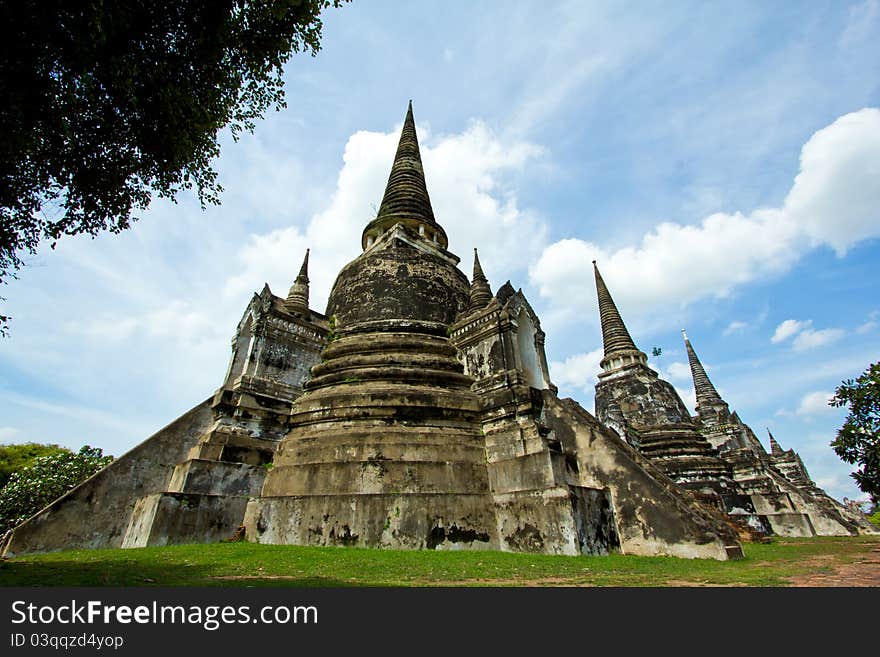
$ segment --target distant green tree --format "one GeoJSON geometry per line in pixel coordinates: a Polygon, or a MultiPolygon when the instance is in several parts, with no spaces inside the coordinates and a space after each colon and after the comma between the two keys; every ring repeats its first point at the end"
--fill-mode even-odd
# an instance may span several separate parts
{"type": "Polygon", "coordinates": [[[48,456],[66,452],[70,454],[70,450],[55,444],[42,444],[30,442],[21,444],[0,445],[0,489],[6,484],[12,474],[32,464],[35,459],[39,457],[48,456]]]}
{"type": "Polygon", "coordinates": [[[66,452],[36,458],[30,465],[14,473],[6,484],[0,491],[0,535],[16,526],[83,481],[113,461],[113,456],[103,456],[101,449],[86,445],[81,448],[78,453],[66,452]]]}
{"type": "Polygon", "coordinates": [[[828,404],[837,407],[849,406],[849,413],[835,440],[831,444],[836,454],[846,463],[860,465],[859,469],[851,475],[861,490],[869,495],[875,507],[880,503],[880,362],[869,365],[866,371],[855,380],[846,380],[835,390],[835,394],[828,404]]]}
{"type": "MultiPolygon", "coordinates": [[[[234,137],[251,129],[268,108],[284,108],[283,67],[294,52],[319,52],[322,27],[320,12],[342,0],[112,0],[72,2],[68,0],[0,0],[0,218],[0,284],[15,276],[24,252],[34,253],[41,239],[52,243],[66,235],[123,231],[136,219],[132,213],[147,208],[153,196],[173,198],[179,190],[195,188],[202,203],[217,203],[221,189],[211,162],[219,153],[218,132],[228,125],[234,137]]],[[[7,317],[0,314],[0,334],[8,330],[7,317]]]]}

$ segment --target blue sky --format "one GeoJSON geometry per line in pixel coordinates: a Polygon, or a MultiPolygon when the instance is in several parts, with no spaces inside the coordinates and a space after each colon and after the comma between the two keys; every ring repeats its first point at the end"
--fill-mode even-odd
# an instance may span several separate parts
{"type": "Polygon", "coordinates": [[[836,384],[863,371],[880,351],[880,283],[880,1],[784,3],[684,3],[384,2],[363,0],[325,14],[323,49],[316,58],[293,57],[286,70],[287,110],[271,114],[237,144],[226,136],[217,166],[225,189],[222,206],[201,211],[192,197],[154,204],[125,235],[62,240],[54,252],[44,247],[3,292],[13,318],[12,338],[0,341],[0,442],[45,441],[76,447],[88,442],[118,456],[212,393],[222,382],[235,326],[251,295],[266,283],[283,296],[296,274],[305,248],[311,248],[312,305],[322,310],[334,276],[359,250],[360,233],[381,199],[407,101],[412,98],[434,210],[467,274],[475,245],[494,290],[508,278],[525,292],[543,320],[553,381],[590,410],[601,341],[589,260],[596,258],[634,338],[645,352],[658,345],[664,354],[650,361],[692,407],[693,394],[679,329],[685,328],[719,392],[766,443],[766,426],[784,446],[799,450],[815,480],[838,498],[859,493],[828,445],[845,414],[824,404],[836,384]]]}

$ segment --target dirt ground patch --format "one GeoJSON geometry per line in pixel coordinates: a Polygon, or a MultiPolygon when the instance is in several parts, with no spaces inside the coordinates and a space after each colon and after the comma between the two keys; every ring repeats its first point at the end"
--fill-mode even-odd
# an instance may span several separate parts
{"type": "Polygon", "coordinates": [[[880,546],[866,546],[865,552],[856,554],[852,563],[828,563],[834,560],[824,556],[810,559],[806,562],[822,570],[803,575],[791,577],[790,586],[799,587],[880,587],[880,546]]]}

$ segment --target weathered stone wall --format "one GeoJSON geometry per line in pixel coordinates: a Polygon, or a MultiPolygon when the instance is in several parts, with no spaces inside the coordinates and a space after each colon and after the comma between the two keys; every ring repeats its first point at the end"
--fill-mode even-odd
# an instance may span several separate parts
{"type": "Polygon", "coordinates": [[[450,329],[450,338],[459,351],[459,358],[465,369],[465,373],[475,379],[474,390],[484,392],[497,388],[520,384],[539,389],[556,389],[550,380],[544,345],[545,336],[540,327],[540,323],[521,291],[505,294],[503,302],[496,296],[485,309],[462,316],[450,329]]]}
{"type": "Polygon", "coordinates": [[[211,495],[176,492],[164,492],[145,496],[139,500],[121,547],[128,548],[195,543],[209,543],[230,539],[243,520],[248,498],[241,496],[211,495]]]}
{"type": "Polygon", "coordinates": [[[572,401],[560,401],[553,391],[514,386],[483,393],[483,419],[490,487],[496,501],[500,549],[565,554],[605,554],[612,551],[639,554],[669,554],[679,556],[724,559],[741,552],[735,533],[727,526],[708,515],[698,503],[630,447],[572,401]]]}
{"type": "Polygon", "coordinates": [[[499,540],[502,550],[559,554],[605,554],[617,548],[609,512],[603,515],[591,506],[603,491],[588,491],[569,482],[562,453],[545,439],[535,414],[534,397],[538,392],[521,384],[491,391],[483,395],[483,428],[490,488],[495,502],[499,540]],[[589,526],[594,519],[603,524],[602,528],[589,526]]]}
{"type": "Polygon", "coordinates": [[[209,495],[258,496],[260,492],[267,471],[265,466],[231,462],[199,459],[191,459],[176,466],[172,480],[167,490],[209,495]]]}
{"type": "Polygon", "coordinates": [[[267,285],[260,295],[254,295],[237,327],[232,343],[232,354],[223,387],[228,390],[238,390],[271,398],[278,398],[289,402],[301,392],[303,384],[309,379],[311,367],[319,361],[329,327],[325,317],[311,311],[292,314],[281,299],[272,294],[267,285]]]}
{"type": "MultiPolygon", "coordinates": [[[[481,317],[476,324],[469,329],[474,333],[467,343],[458,345],[466,374],[472,377],[478,382],[483,382],[493,376],[514,368],[514,364],[508,365],[509,356],[505,355],[504,346],[501,335],[499,313],[495,312],[481,317]]],[[[453,330],[453,342],[457,336],[453,330]]]]}
{"type": "Polygon", "coordinates": [[[436,322],[449,326],[469,302],[469,282],[456,266],[458,258],[410,234],[400,224],[380,238],[380,242],[344,267],[339,274],[328,299],[327,314],[335,317],[338,329],[347,329],[359,323],[383,320],[416,320],[436,322]]]}
{"type": "Polygon", "coordinates": [[[305,544],[344,544],[368,547],[439,547],[473,548],[497,546],[494,511],[487,478],[484,447],[479,424],[480,402],[470,388],[473,380],[464,375],[443,326],[430,322],[388,320],[372,323],[369,330],[340,329],[340,335],[322,352],[323,362],[314,368],[306,393],[295,401],[290,414],[291,430],[284,438],[258,499],[250,505],[245,523],[249,537],[259,541],[305,544]]]}
{"type": "Polygon", "coordinates": [[[266,325],[254,346],[253,356],[254,364],[252,376],[300,390],[309,377],[311,367],[320,361],[320,351],[323,346],[324,337],[319,331],[300,322],[281,317],[268,317],[264,320],[266,325]]]}
{"type": "MultiPolygon", "coordinates": [[[[701,412],[699,427],[701,433],[714,445],[719,446],[719,456],[731,466],[734,480],[739,488],[749,497],[751,508],[737,510],[749,516],[748,520],[752,525],[756,521],[773,533],[786,536],[802,536],[825,535],[834,536],[855,535],[859,533],[858,523],[844,515],[840,506],[812,482],[797,455],[792,450],[781,455],[768,455],[749,426],[741,421],[736,413],[726,415],[721,423],[712,415],[707,422],[701,412]],[[779,467],[780,461],[795,467],[788,471],[779,467]]],[[[734,511],[731,505],[725,504],[728,511],[734,511]]]]}
{"type": "MultiPolygon", "coordinates": [[[[302,393],[304,385],[311,377],[311,368],[320,361],[320,352],[326,344],[329,326],[324,316],[301,307],[295,311],[286,305],[284,300],[272,294],[267,285],[259,295],[254,295],[240,320],[232,344],[232,354],[224,383],[215,395],[214,406],[220,423],[245,431],[252,438],[278,442],[287,430],[287,417],[290,405],[302,393]]],[[[219,455],[206,457],[203,453],[202,458],[226,459],[219,455]]]]}
{"type": "Polygon", "coordinates": [[[551,392],[545,390],[542,420],[552,429],[555,439],[560,441],[574,475],[583,487],[608,491],[613,508],[617,535],[622,553],[648,555],[662,554],[679,557],[724,559],[741,554],[737,536],[729,527],[713,518],[698,502],[620,438],[612,434],[592,416],[570,399],[560,400],[551,392]]]}
{"type": "MultiPolygon", "coordinates": [[[[494,496],[500,547],[503,551],[572,555],[582,554],[582,548],[579,533],[580,524],[576,521],[572,493],[567,486],[502,493],[494,496]]],[[[608,546],[587,545],[585,553],[608,553],[608,546]]]]}
{"type": "Polygon", "coordinates": [[[279,544],[354,546],[400,549],[500,549],[496,531],[496,520],[488,494],[438,493],[407,493],[399,494],[390,493],[368,494],[337,494],[266,497],[250,501],[245,518],[248,540],[262,543],[279,544]]]}
{"type": "Polygon", "coordinates": [[[122,456],[16,528],[3,551],[4,556],[73,549],[112,548],[121,547],[135,504],[143,497],[166,490],[176,465],[184,459],[203,433],[211,426],[213,419],[210,400],[206,400],[122,456]]]}
{"type": "Polygon", "coordinates": [[[604,423],[610,405],[615,403],[629,424],[636,429],[668,424],[691,424],[691,416],[672,385],[660,378],[651,370],[643,365],[621,370],[621,376],[613,375],[606,378],[601,377],[596,386],[595,406],[597,418],[604,423]]]}
{"type": "Polygon", "coordinates": [[[725,497],[739,494],[731,475],[730,466],[719,458],[716,450],[698,431],[695,423],[672,385],[658,377],[656,372],[641,362],[633,362],[602,373],[596,386],[595,404],[599,421],[615,430],[630,444],[680,486],[703,496],[703,501],[713,506],[721,506],[725,497]]]}

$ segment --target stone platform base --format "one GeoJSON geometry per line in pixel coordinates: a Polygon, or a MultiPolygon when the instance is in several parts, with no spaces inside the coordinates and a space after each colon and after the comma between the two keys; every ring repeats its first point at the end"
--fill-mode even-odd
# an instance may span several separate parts
{"type": "Polygon", "coordinates": [[[127,530],[120,547],[127,548],[180,544],[216,542],[232,538],[244,518],[248,497],[166,492],[144,496],[136,504],[127,530]]]}
{"type": "Polygon", "coordinates": [[[258,543],[309,545],[337,545],[402,549],[500,549],[491,496],[484,494],[409,494],[335,495],[265,497],[253,500],[248,504],[245,521],[247,539],[258,543]]]}
{"type": "Polygon", "coordinates": [[[777,513],[764,515],[763,517],[771,527],[774,535],[788,537],[810,537],[817,534],[814,530],[807,515],[802,513],[793,512],[791,513],[777,513]]]}
{"type": "Polygon", "coordinates": [[[400,549],[480,549],[567,555],[604,554],[619,548],[609,498],[605,491],[569,486],[550,490],[520,491],[500,495],[420,494],[326,495],[273,497],[254,499],[248,504],[244,522],[248,540],[262,543],[308,545],[337,545],[400,549]]]}

